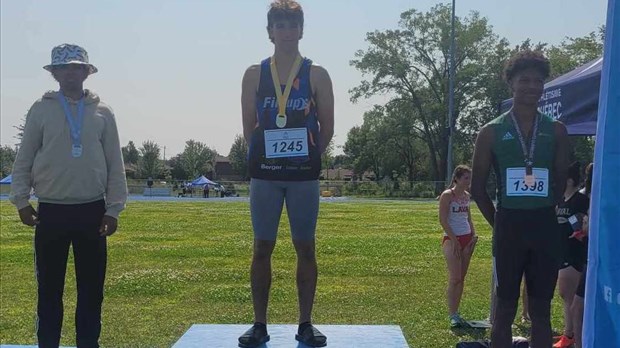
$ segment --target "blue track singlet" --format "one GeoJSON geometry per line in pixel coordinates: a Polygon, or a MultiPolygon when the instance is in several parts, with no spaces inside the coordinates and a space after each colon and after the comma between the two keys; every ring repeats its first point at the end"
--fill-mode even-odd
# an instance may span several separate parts
{"type": "Polygon", "coordinates": [[[276,117],[278,113],[278,105],[270,68],[271,57],[261,61],[260,79],[256,99],[258,126],[253,132],[249,148],[249,171],[252,178],[267,180],[298,181],[317,180],[320,174],[321,164],[319,145],[319,125],[317,117],[316,103],[313,98],[310,80],[310,71],[312,63],[310,59],[304,58],[298,73],[294,81],[286,107],[287,123],[282,129],[276,125],[276,117]]]}

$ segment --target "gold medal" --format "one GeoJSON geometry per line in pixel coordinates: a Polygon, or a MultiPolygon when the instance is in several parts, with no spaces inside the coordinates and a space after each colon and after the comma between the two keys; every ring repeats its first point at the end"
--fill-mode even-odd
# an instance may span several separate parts
{"type": "Polygon", "coordinates": [[[302,61],[302,57],[298,54],[289,73],[289,75],[285,86],[284,93],[281,89],[280,81],[277,72],[275,57],[271,57],[270,68],[278,105],[278,112],[275,123],[278,128],[283,128],[287,125],[286,105],[291,92],[294,80],[300,68],[302,61]]]}
{"type": "Polygon", "coordinates": [[[279,128],[283,128],[285,127],[287,122],[287,118],[286,114],[278,114],[276,117],[276,126],[279,128]]]}

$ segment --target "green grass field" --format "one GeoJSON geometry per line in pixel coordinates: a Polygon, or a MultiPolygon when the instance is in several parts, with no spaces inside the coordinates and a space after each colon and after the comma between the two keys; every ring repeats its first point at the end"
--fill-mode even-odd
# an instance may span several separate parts
{"type": "MultiPolygon", "coordinates": [[[[209,201],[205,202],[130,202],[121,217],[119,231],[109,239],[109,253],[101,344],[105,347],[170,347],[193,323],[251,323],[253,317],[249,282],[252,236],[248,203],[209,201]]],[[[472,340],[488,336],[485,331],[449,330],[444,292],[447,276],[440,248],[440,233],[436,202],[390,201],[385,202],[352,201],[335,203],[321,203],[317,234],[319,278],[313,321],[318,324],[387,324],[401,326],[410,347],[452,347],[461,340],[472,340]]],[[[36,296],[32,246],[33,230],[20,224],[15,209],[6,201],[1,201],[0,270],[0,344],[34,344],[36,296]]],[[[296,323],[298,314],[295,284],[295,259],[287,219],[283,216],[273,262],[274,273],[269,314],[271,323],[296,323]]],[[[488,315],[491,266],[491,237],[489,227],[476,209],[474,218],[480,238],[466,281],[461,313],[467,319],[485,319],[488,315]]],[[[72,259],[70,259],[65,290],[65,316],[62,345],[74,345],[75,282],[72,259]]],[[[559,332],[562,323],[560,302],[556,296],[553,306],[553,328],[559,332]]],[[[526,334],[523,327],[514,333],[526,334]]]]}

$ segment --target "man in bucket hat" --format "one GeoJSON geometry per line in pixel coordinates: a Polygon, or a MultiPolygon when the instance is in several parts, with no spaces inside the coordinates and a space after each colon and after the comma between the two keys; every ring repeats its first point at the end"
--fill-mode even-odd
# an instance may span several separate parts
{"type": "Polygon", "coordinates": [[[37,332],[39,347],[59,347],[63,314],[62,300],[69,246],[73,245],[78,296],[75,319],[77,347],[97,347],[101,329],[101,312],[107,253],[106,237],[116,232],[118,215],[123,210],[127,196],[127,187],[117,128],[113,112],[91,91],[83,89],[83,83],[90,74],[97,72],[97,68],[89,63],[87,52],[79,46],[64,44],[53,48],[51,65],[44,66],[59,84],[59,91],[51,91],[35,102],[28,112],[22,141],[14,164],[10,200],[17,207],[21,221],[28,226],[35,226],[35,262],[38,287],[37,332]],[[29,202],[32,187],[38,199],[38,210],[34,209],[29,202]]]}

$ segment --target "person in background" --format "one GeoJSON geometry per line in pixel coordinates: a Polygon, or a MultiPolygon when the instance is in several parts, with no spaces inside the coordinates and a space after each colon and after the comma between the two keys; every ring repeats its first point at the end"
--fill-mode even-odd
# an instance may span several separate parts
{"type": "MultiPolygon", "coordinates": [[[[586,253],[586,264],[584,264],[583,268],[571,307],[571,311],[574,333],[574,344],[575,348],[582,348],[582,333],[583,327],[584,305],[585,292],[587,273],[587,256],[588,246],[589,224],[589,213],[583,218],[582,226],[583,238],[578,238],[583,242],[586,253]]],[[[591,163],[586,167],[585,174],[586,180],[585,178],[584,187],[579,191],[590,199],[591,195],[593,167],[593,163],[591,163]]]]}
{"type": "Polygon", "coordinates": [[[442,247],[448,270],[449,277],[447,291],[447,298],[450,326],[454,328],[467,326],[458,311],[463,292],[464,281],[475,246],[478,238],[471,218],[469,188],[471,180],[471,169],[464,165],[460,165],[455,168],[452,178],[452,186],[441,194],[439,202],[439,220],[444,232],[442,247]]]}
{"type": "Polygon", "coordinates": [[[586,195],[579,192],[579,188],[581,183],[580,166],[579,162],[574,162],[569,166],[566,187],[562,201],[558,205],[556,209],[556,213],[558,221],[562,230],[564,240],[562,242],[564,250],[563,254],[564,258],[558,276],[558,290],[563,303],[564,313],[564,331],[562,335],[558,337],[553,346],[555,348],[562,348],[571,347],[574,343],[574,328],[571,310],[572,303],[576,290],[578,286],[580,277],[583,272],[586,261],[587,250],[585,249],[586,245],[581,241],[581,238],[576,238],[574,234],[577,228],[581,232],[584,217],[588,214],[589,206],[589,199],[586,195]]]}

